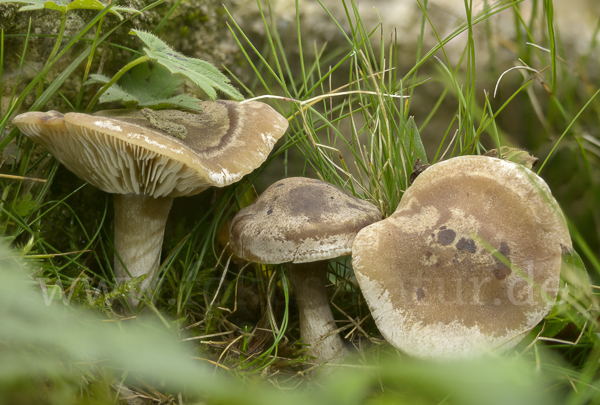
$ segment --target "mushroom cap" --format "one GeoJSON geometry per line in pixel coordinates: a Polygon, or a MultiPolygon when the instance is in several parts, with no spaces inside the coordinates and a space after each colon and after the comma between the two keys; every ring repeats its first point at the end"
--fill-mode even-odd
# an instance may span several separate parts
{"type": "Polygon", "coordinates": [[[395,347],[413,356],[437,358],[470,356],[494,349],[499,351],[508,350],[519,342],[552,308],[558,291],[562,249],[572,245],[564,216],[545,182],[535,174],[521,165],[486,156],[465,156],[451,159],[434,165],[423,172],[405,193],[395,213],[387,219],[365,228],[355,237],[352,262],[356,276],[374,319],[384,337],[395,347]],[[536,284],[527,283],[525,275],[536,284]]]}
{"type": "Polygon", "coordinates": [[[232,221],[230,229],[230,244],[235,254],[244,259],[258,263],[275,264],[290,262],[303,263],[328,259],[350,254],[354,237],[363,227],[381,219],[381,212],[372,204],[347,194],[334,185],[318,180],[300,177],[282,179],[270,186],[254,203],[238,212],[232,221]]]}
{"type": "Polygon", "coordinates": [[[139,110],[131,109],[102,111],[94,115],[75,113],[62,114],[56,111],[27,113],[17,116],[13,121],[23,133],[43,145],[62,163],[80,178],[109,193],[130,194],[143,194],[155,197],[177,197],[197,194],[211,186],[222,187],[237,181],[263,163],[276,142],[287,129],[288,123],[286,119],[266,104],[258,102],[237,102],[220,100],[213,102],[201,102],[202,111],[194,113],[174,110],[164,110],[152,112],[154,117],[176,127],[185,127],[186,137],[181,139],[153,126],[139,110]]]}

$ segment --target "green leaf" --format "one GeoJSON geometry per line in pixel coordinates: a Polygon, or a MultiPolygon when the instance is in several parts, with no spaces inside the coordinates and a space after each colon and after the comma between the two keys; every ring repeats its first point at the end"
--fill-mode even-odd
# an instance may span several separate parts
{"type": "MultiPolygon", "coordinates": [[[[107,6],[96,0],[75,0],[71,2],[68,0],[53,0],[49,1],[43,0],[0,0],[0,4],[5,3],[23,3],[28,5],[20,8],[19,11],[26,11],[48,9],[58,11],[64,14],[68,11],[81,9],[96,10],[102,10],[107,6]]],[[[124,18],[119,12],[125,12],[141,14],[141,12],[132,8],[113,6],[109,11],[121,20],[124,18]]]]}
{"type": "Polygon", "coordinates": [[[44,8],[59,11],[64,14],[65,13],[69,10],[69,4],[68,0],[53,0],[49,1],[44,2],[44,8]]]}
{"type": "Polygon", "coordinates": [[[62,290],[59,285],[48,285],[46,286],[45,286],[48,299],[52,301],[59,301],[61,300],[63,291],[62,290]]]}
{"type": "MultiPolygon", "coordinates": [[[[177,94],[183,81],[182,77],[172,75],[163,67],[156,65],[150,72],[148,64],[140,64],[124,75],[118,83],[111,86],[99,99],[99,103],[121,102],[128,108],[139,107],[147,107],[155,109],[177,109],[200,110],[199,99],[185,94],[177,94]]],[[[111,79],[102,75],[91,75],[85,85],[96,84],[107,84],[111,79]]]]}
{"type": "Polygon", "coordinates": [[[417,158],[421,158],[423,165],[428,163],[426,154],[425,149],[423,144],[416,124],[413,117],[409,117],[407,124],[408,128],[411,133],[411,140],[414,147],[414,151],[417,153],[417,158]]]}
{"type": "MultiPolygon", "coordinates": [[[[67,11],[80,9],[97,10],[99,11],[104,9],[107,6],[96,0],[74,0],[73,2],[69,3],[67,7],[67,11]]],[[[123,16],[118,12],[127,12],[141,14],[141,12],[137,10],[130,8],[123,7],[113,6],[110,11],[112,13],[117,16],[121,20],[123,20],[123,16]]]]}
{"type": "MultiPolygon", "coordinates": [[[[100,103],[105,103],[118,102],[122,103],[129,108],[137,106],[139,104],[139,100],[133,95],[122,89],[118,84],[114,84],[104,93],[102,95],[99,100],[100,103]]],[[[111,79],[103,75],[92,74],[89,78],[85,85],[97,84],[107,84],[111,79]]]]}
{"type": "MultiPolygon", "coordinates": [[[[176,96],[184,79],[179,76],[171,75],[168,70],[158,65],[154,66],[150,72],[149,64],[145,63],[136,66],[124,75],[119,81],[119,83],[125,91],[136,96],[139,100],[141,105],[147,106],[156,104],[156,101],[164,100],[176,96]]],[[[196,103],[201,100],[188,96],[196,103]]],[[[195,105],[194,109],[199,109],[198,105],[195,105]]]]}
{"type": "Polygon", "coordinates": [[[137,30],[133,30],[129,33],[137,35],[143,41],[146,46],[144,51],[152,60],[168,69],[173,74],[180,75],[188,79],[201,88],[211,99],[215,99],[217,95],[215,89],[219,90],[234,99],[239,101],[243,100],[243,96],[232,86],[228,84],[231,81],[215,67],[209,63],[199,59],[188,57],[174,50],[157,37],[149,33],[137,30]]]}
{"type": "Polygon", "coordinates": [[[492,149],[483,155],[503,159],[516,163],[521,165],[531,170],[538,162],[538,158],[532,156],[526,151],[521,149],[505,146],[501,146],[500,151],[500,157],[497,148],[492,149]]]}
{"type": "MultiPolygon", "coordinates": [[[[551,312],[551,315],[555,315],[550,319],[546,319],[543,334],[546,337],[553,337],[562,331],[565,327],[569,325],[569,321],[560,317],[556,316],[555,312],[551,312]]],[[[539,329],[535,331],[539,333],[539,329]]]]}
{"type": "Polygon", "coordinates": [[[106,84],[106,83],[111,80],[107,76],[99,74],[90,74],[87,81],[85,82],[85,86],[93,84],[106,84]]]}
{"type": "Polygon", "coordinates": [[[37,202],[33,200],[33,197],[31,193],[26,193],[25,195],[21,196],[19,201],[15,205],[14,207],[17,213],[22,217],[26,217],[37,206],[37,202]]]}
{"type": "Polygon", "coordinates": [[[54,3],[52,4],[48,4],[48,8],[57,10],[60,6],[64,7],[64,11],[61,12],[66,12],[66,5],[64,1],[58,0],[55,2],[50,2],[52,1],[47,2],[44,0],[0,0],[0,4],[5,3],[19,3],[28,4],[28,5],[20,8],[19,11],[25,11],[45,9],[46,3],[54,3]]]}
{"type": "MultiPolygon", "coordinates": [[[[27,199],[29,200],[24,200],[18,203],[16,207],[15,207],[17,212],[21,217],[25,217],[37,206],[37,202],[35,201],[31,201],[31,199],[27,199]]],[[[29,198],[31,198],[31,195],[29,195],[29,198]]]]}
{"type": "Polygon", "coordinates": [[[579,301],[586,303],[591,300],[591,287],[588,273],[585,267],[585,265],[578,253],[572,248],[561,245],[562,251],[561,277],[570,288],[572,297],[579,301]]]}

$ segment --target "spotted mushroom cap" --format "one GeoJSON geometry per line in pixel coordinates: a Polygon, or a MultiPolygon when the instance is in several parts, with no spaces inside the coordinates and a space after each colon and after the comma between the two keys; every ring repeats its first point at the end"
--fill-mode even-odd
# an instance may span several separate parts
{"type": "Polygon", "coordinates": [[[451,159],[434,165],[423,172],[405,193],[395,213],[387,219],[364,228],[354,240],[352,264],[362,291],[383,336],[395,347],[411,355],[427,358],[441,358],[469,356],[494,349],[507,350],[517,344],[552,308],[558,289],[562,250],[572,246],[563,214],[545,182],[534,173],[520,165],[495,158],[482,156],[465,156],[451,159]]]}
{"type": "Polygon", "coordinates": [[[163,110],[151,112],[154,120],[165,125],[153,124],[140,110],[106,110],[93,115],[79,113],[31,112],[19,115],[13,121],[23,133],[43,145],[62,163],[80,178],[109,193],[130,194],[143,194],[155,197],[176,197],[196,194],[211,186],[222,187],[237,181],[264,162],[276,142],[287,129],[288,123],[286,119],[266,104],[258,102],[219,101],[201,102],[202,112],[188,112],[173,110],[163,110]]]}
{"type": "Polygon", "coordinates": [[[230,244],[236,255],[247,260],[260,263],[275,264],[290,262],[303,263],[328,259],[350,254],[353,240],[358,231],[367,225],[381,219],[381,212],[372,204],[347,194],[337,187],[323,181],[300,177],[294,177],[281,180],[272,185],[251,205],[238,212],[232,221],[230,231],[230,244]]]}

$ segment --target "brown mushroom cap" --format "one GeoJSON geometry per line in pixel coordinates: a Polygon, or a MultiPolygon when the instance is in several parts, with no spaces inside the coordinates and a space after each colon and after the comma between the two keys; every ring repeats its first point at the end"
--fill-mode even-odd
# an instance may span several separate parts
{"type": "Polygon", "coordinates": [[[359,230],[370,223],[381,219],[381,214],[375,206],[358,198],[350,196],[331,184],[318,180],[298,177],[281,180],[272,185],[251,205],[241,210],[232,220],[230,231],[230,244],[235,254],[247,260],[267,264],[287,263],[289,278],[299,309],[301,335],[304,343],[310,345],[308,354],[317,358],[319,362],[341,361],[348,353],[337,329],[326,292],[328,259],[351,253],[352,241],[359,230]]]}
{"type": "MultiPolygon", "coordinates": [[[[23,133],[46,147],[58,160],[79,177],[99,188],[114,195],[115,217],[115,260],[114,271],[117,281],[147,275],[140,285],[142,292],[156,284],[165,225],[174,197],[194,195],[213,185],[220,187],[233,183],[262,164],[276,142],[284,133],[288,125],[287,120],[266,104],[255,102],[216,101],[200,103],[202,111],[194,113],[174,110],[120,110],[102,111],[94,115],[74,113],[62,114],[55,111],[44,113],[32,112],[19,115],[13,121],[23,133]]],[[[136,309],[140,293],[128,297],[131,307],[136,309]]]]}
{"type": "Polygon", "coordinates": [[[381,213],[374,205],[355,197],[350,196],[331,184],[318,180],[298,177],[281,180],[272,185],[251,205],[243,209],[236,215],[231,224],[230,243],[236,255],[250,261],[273,264],[290,262],[303,263],[333,258],[351,253],[352,242],[357,232],[365,226],[381,219],[381,213]]]}
{"type": "Polygon", "coordinates": [[[260,165],[266,158],[277,140],[283,135],[288,125],[287,120],[266,104],[258,102],[217,101],[200,103],[203,111],[195,113],[169,110],[155,111],[155,115],[169,121],[187,127],[187,136],[182,140],[152,126],[139,110],[118,110],[102,111],[94,115],[75,113],[62,114],[55,111],[44,113],[32,112],[19,115],[13,121],[24,133],[44,146],[70,170],[84,180],[109,193],[130,194],[142,194],[156,197],[176,197],[196,194],[213,185],[221,187],[237,181],[260,165]]]}
{"type": "Polygon", "coordinates": [[[353,248],[353,266],[362,291],[382,334],[396,348],[419,357],[456,357],[480,353],[492,349],[507,350],[520,341],[552,308],[558,290],[562,248],[572,246],[565,219],[545,182],[534,173],[518,164],[484,156],[464,156],[438,163],[424,171],[405,193],[395,213],[387,219],[365,228],[357,235],[353,248]]]}

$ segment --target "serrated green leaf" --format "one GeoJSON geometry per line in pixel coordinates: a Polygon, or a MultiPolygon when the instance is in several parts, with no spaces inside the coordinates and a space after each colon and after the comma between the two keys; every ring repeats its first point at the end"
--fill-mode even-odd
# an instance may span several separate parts
{"type": "Polygon", "coordinates": [[[44,8],[59,11],[64,14],[65,13],[69,10],[69,4],[68,0],[53,0],[49,1],[44,2],[44,8]]]}
{"type": "MultiPolygon", "coordinates": [[[[73,2],[69,3],[67,7],[67,11],[80,9],[99,10],[103,10],[106,6],[97,0],[74,0],[73,2]]],[[[123,17],[119,12],[128,12],[140,14],[142,13],[136,9],[114,6],[109,11],[116,16],[122,21],[123,17]]]]}
{"type": "Polygon", "coordinates": [[[229,85],[229,79],[219,71],[216,67],[205,61],[198,59],[185,56],[174,50],[157,37],[149,33],[133,29],[130,33],[137,35],[144,43],[147,47],[144,48],[145,53],[155,62],[165,67],[173,74],[181,75],[185,77],[201,88],[211,99],[215,99],[217,95],[215,89],[217,89],[234,99],[239,101],[243,100],[243,97],[233,86],[229,85]]]}
{"type": "Polygon", "coordinates": [[[49,1],[44,2],[44,8],[51,10],[54,10],[59,11],[64,14],[65,13],[70,10],[69,9],[69,1],[67,0],[53,0],[49,1]]]}
{"type": "MultiPolygon", "coordinates": [[[[138,98],[123,89],[117,84],[113,84],[107,91],[103,93],[99,99],[99,103],[104,103],[119,102],[123,103],[127,107],[133,107],[138,106],[139,102],[138,98]]],[[[107,84],[111,79],[103,75],[91,74],[88,79],[84,84],[85,86],[95,84],[107,84]]]]}
{"type": "Polygon", "coordinates": [[[151,71],[148,64],[144,63],[136,66],[124,75],[119,82],[123,89],[131,94],[135,94],[142,104],[146,104],[154,100],[164,100],[176,95],[183,81],[182,77],[172,75],[168,70],[158,65],[154,66],[151,71]]]}
{"type": "Polygon", "coordinates": [[[5,3],[21,3],[28,4],[28,5],[20,8],[19,11],[26,11],[43,9],[45,8],[46,0],[0,0],[0,4],[5,3]]]}
{"type": "Polygon", "coordinates": [[[113,6],[111,9],[111,11],[117,11],[131,13],[139,14],[143,14],[142,12],[138,10],[133,8],[125,7],[113,6]]]}
{"type": "MultiPolygon", "coordinates": [[[[199,99],[185,94],[176,94],[183,80],[181,77],[171,75],[168,70],[157,64],[150,72],[148,64],[140,64],[124,75],[119,82],[108,89],[99,99],[99,103],[120,102],[129,108],[138,106],[156,109],[177,109],[200,110],[199,99]]],[[[92,74],[84,85],[95,84],[107,84],[111,79],[103,75],[92,74]]]]}
{"type": "Polygon", "coordinates": [[[131,30],[129,33],[132,35],[137,35],[144,43],[148,47],[153,50],[158,52],[177,53],[176,51],[158,37],[150,33],[144,31],[138,30],[131,30]]]}
{"type": "Polygon", "coordinates": [[[105,7],[102,3],[97,0],[75,0],[70,3],[67,7],[68,10],[81,9],[102,9],[105,7]]]}
{"type": "MultiPolygon", "coordinates": [[[[96,0],[75,0],[71,2],[68,0],[53,0],[49,1],[43,0],[0,0],[0,4],[5,3],[24,3],[29,5],[20,8],[19,11],[28,11],[46,9],[58,11],[64,14],[68,11],[81,9],[98,10],[102,10],[107,6],[96,0]]],[[[114,6],[108,11],[122,20],[123,16],[118,12],[124,12],[141,14],[141,12],[131,8],[114,6]]]]}
{"type": "Polygon", "coordinates": [[[122,102],[125,106],[129,108],[137,106],[139,104],[139,100],[135,96],[130,94],[122,89],[118,84],[114,84],[100,97],[99,102],[101,103],[122,102]]]}
{"type": "Polygon", "coordinates": [[[109,82],[110,80],[111,79],[104,75],[95,74],[91,74],[88,76],[88,80],[84,83],[84,87],[85,86],[93,84],[105,84],[109,82]]]}

